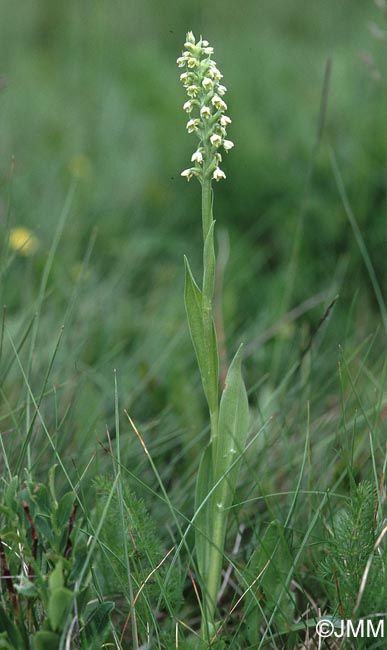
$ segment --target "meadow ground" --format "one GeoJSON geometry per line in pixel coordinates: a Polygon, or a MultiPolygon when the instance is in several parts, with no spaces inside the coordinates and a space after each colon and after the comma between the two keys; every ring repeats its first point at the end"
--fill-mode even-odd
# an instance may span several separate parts
{"type": "MultiPolygon", "coordinates": [[[[192,155],[192,141],[185,131],[184,96],[176,63],[188,29],[210,40],[228,89],[229,135],[236,146],[222,164],[228,178],[215,186],[217,273],[215,312],[223,374],[240,343],[244,342],[243,376],[248,390],[250,427],[225,545],[223,584],[216,609],[222,633],[213,648],[321,648],[315,625],[321,614],[339,630],[339,619],[355,621],[386,612],[385,490],[386,438],[386,94],[387,6],[384,0],[325,2],[246,0],[240,12],[230,0],[195,5],[170,1],[2,2],[0,28],[0,377],[1,561],[0,648],[195,648],[200,621],[194,534],[194,491],[200,457],[209,437],[208,417],[184,310],[184,253],[197,277],[201,267],[200,187],[179,177],[192,155]]],[[[331,648],[383,648],[383,639],[355,638],[323,640],[331,648]]]]}

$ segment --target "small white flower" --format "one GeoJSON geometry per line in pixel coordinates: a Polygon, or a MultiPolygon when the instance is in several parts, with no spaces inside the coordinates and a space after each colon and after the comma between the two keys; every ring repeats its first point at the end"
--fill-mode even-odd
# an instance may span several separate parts
{"type": "Polygon", "coordinates": [[[182,56],[177,59],[178,68],[179,67],[184,67],[186,63],[186,57],[184,56],[182,56]]]}
{"type": "Polygon", "coordinates": [[[227,104],[223,101],[219,95],[214,95],[211,101],[214,107],[218,109],[219,110],[227,110],[227,104]]]}
{"type": "Polygon", "coordinates": [[[211,55],[215,52],[214,51],[213,47],[204,47],[203,52],[205,52],[203,53],[207,55],[211,55]]]}
{"type": "Polygon", "coordinates": [[[227,92],[227,88],[223,85],[222,84],[218,84],[217,89],[218,94],[221,96],[222,96],[227,92]]]}
{"type": "Polygon", "coordinates": [[[183,106],[183,110],[187,112],[188,113],[192,111],[192,101],[189,100],[185,102],[183,106]]]}
{"type": "Polygon", "coordinates": [[[193,175],[193,170],[191,169],[185,169],[182,173],[181,171],[181,176],[186,177],[188,182],[189,181],[190,181],[193,175]]]}
{"type": "Polygon", "coordinates": [[[184,84],[187,80],[188,78],[188,74],[187,72],[180,74],[180,82],[181,80],[184,84]]]}
{"type": "Polygon", "coordinates": [[[199,149],[192,155],[191,160],[193,162],[202,163],[203,161],[203,157],[202,153],[199,149]]]}
{"type": "Polygon", "coordinates": [[[213,78],[219,81],[223,78],[223,76],[217,68],[215,67],[212,72],[213,72],[213,78]]]}
{"type": "Polygon", "coordinates": [[[208,40],[202,40],[201,43],[202,47],[207,47],[209,44],[208,40]]]}
{"type": "Polygon", "coordinates": [[[217,181],[222,180],[220,179],[225,179],[226,177],[225,173],[218,167],[217,166],[213,173],[212,178],[217,181]]]}
{"type": "Polygon", "coordinates": [[[229,124],[231,124],[232,120],[227,116],[226,115],[222,115],[219,120],[222,127],[226,127],[229,124]]]}
{"type": "Polygon", "coordinates": [[[212,89],[213,85],[213,84],[212,80],[208,77],[204,77],[203,82],[202,80],[202,85],[205,90],[209,90],[212,89]]]}
{"type": "Polygon", "coordinates": [[[215,133],[210,136],[210,141],[213,146],[218,147],[222,144],[222,139],[220,135],[215,133]]]}
{"type": "Polygon", "coordinates": [[[197,118],[195,119],[191,119],[187,122],[186,127],[186,128],[189,134],[197,130],[198,125],[200,124],[200,120],[197,118]]]}
{"type": "Polygon", "coordinates": [[[195,58],[191,56],[191,57],[188,58],[187,64],[189,68],[194,68],[198,66],[199,65],[199,61],[195,58]]]}
{"type": "Polygon", "coordinates": [[[198,94],[200,90],[200,89],[197,85],[193,84],[187,87],[187,93],[190,97],[195,98],[198,94]]]}
{"type": "Polygon", "coordinates": [[[223,147],[225,150],[227,152],[233,148],[234,147],[234,143],[230,140],[223,140],[223,147]]]}
{"type": "Polygon", "coordinates": [[[222,162],[222,155],[218,152],[216,152],[214,156],[216,163],[218,164],[222,162]]]}
{"type": "Polygon", "coordinates": [[[210,118],[211,114],[211,111],[209,107],[205,106],[204,106],[200,109],[200,113],[201,117],[206,119],[210,118]]]}

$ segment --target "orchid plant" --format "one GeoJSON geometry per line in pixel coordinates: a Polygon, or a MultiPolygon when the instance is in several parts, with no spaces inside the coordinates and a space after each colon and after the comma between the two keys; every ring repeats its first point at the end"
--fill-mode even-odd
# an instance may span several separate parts
{"type": "Polygon", "coordinates": [[[198,137],[199,143],[191,158],[192,165],[181,173],[189,181],[195,176],[201,184],[203,244],[203,275],[201,288],[196,283],[186,257],[185,304],[191,337],[196,355],[210,418],[210,438],[201,458],[196,484],[195,516],[195,544],[200,587],[202,616],[201,639],[209,646],[217,635],[216,613],[217,599],[223,562],[228,511],[233,503],[240,461],[245,446],[249,422],[249,411],[247,395],[241,372],[242,348],[238,349],[230,365],[220,399],[219,396],[219,358],[216,333],[213,316],[216,260],[214,241],[213,196],[212,182],[227,178],[220,166],[222,159],[222,150],[227,153],[235,145],[226,136],[231,119],[225,114],[227,107],[224,97],[227,89],[221,82],[223,76],[212,57],[214,51],[207,41],[202,39],[196,40],[193,32],[188,32],[182,56],[177,59],[178,66],[184,69],[180,77],[188,96],[183,108],[188,114],[187,131],[198,137]]]}

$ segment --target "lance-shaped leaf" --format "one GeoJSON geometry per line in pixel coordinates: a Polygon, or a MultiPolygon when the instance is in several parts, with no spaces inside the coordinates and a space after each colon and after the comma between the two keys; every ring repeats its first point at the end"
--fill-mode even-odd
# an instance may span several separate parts
{"type": "Polygon", "coordinates": [[[206,396],[210,412],[216,413],[218,405],[218,378],[219,374],[218,365],[218,356],[215,330],[212,318],[205,324],[203,316],[203,305],[202,294],[193,277],[187,258],[185,258],[185,304],[191,337],[197,358],[204,391],[206,396]]]}
{"type": "Polygon", "coordinates": [[[195,505],[195,513],[198,513],[195,518],[195,543],[198,567],[201,580],[203,582],[202,589],[204,589],[205,580],[208,573],[210,552],[212,536],[212,506],[213,496],[207,498],[213,486],[212,453],[212,442],[205,448],[200,462],[198,474],[196,482],[195,505]]]}
{"type": "Polygon", "coordinates": [[[228,509],[233,501],[239,467],[239,461],[244,450],[248,429],[249,417],[248,400],[241,373],[241,349],[240,347],[230,366],[226,379],[226,385],[221,398],[217,432],[213,435],[212,446],[213,482],[214,490],[211,499],[212,508],[211,537],[209,545],[209,558],[205,557],[205,561],[209,563],[206,577],[206,586],[204,607],[207,619],[211,621],[214,615],[222,567],[225,536],[228,514],[228,509]]]}
{"type": "Polygon", "coordinates": [[[221,398],[219,416],[218,432],[213,444],[214,474],[214,484],[224,477],[216,490],[216,502],[218,510],[223,510],[231,506],[234,496],[239,467],[239,462],[231,469],[233,464],[243,452],[246,443],[249,421],[249,411],[247,394],[241,373],[242,346],[240,346],[229,368],[226,379],[226,384],[221,398]]]}

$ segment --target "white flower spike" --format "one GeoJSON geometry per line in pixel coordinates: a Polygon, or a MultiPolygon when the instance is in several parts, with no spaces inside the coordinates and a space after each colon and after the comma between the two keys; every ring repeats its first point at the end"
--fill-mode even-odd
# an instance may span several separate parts
{"type": "Polygon", "coordinates": [[[228,88],[219,82],[224,77],[218,69],[215,61],[211,58],[214,52],[208,41],[201,38],[197,41],[191,30],[186,36],[185,49],[177,61],[178,66],[185,69],[180,77],[188,96],[188,100],[184,103],[183,110],[188,113],[190,118],[186,126],[188,133],[195,133],[199,140],[199,145],[196,151],[192,154],[191,161],[194,165],[192,168],[184,170],[181,175],[189,180],[195,175],[201,183],[204,179],[218,181],[227,177],[219,167],[222,157],[218,150],[221,146],[227,153],[235,146],[231,140],[226,139],[226,129],[232,120],[224,114],[227,109],[227,105],[223,98],[228,88]]]}

